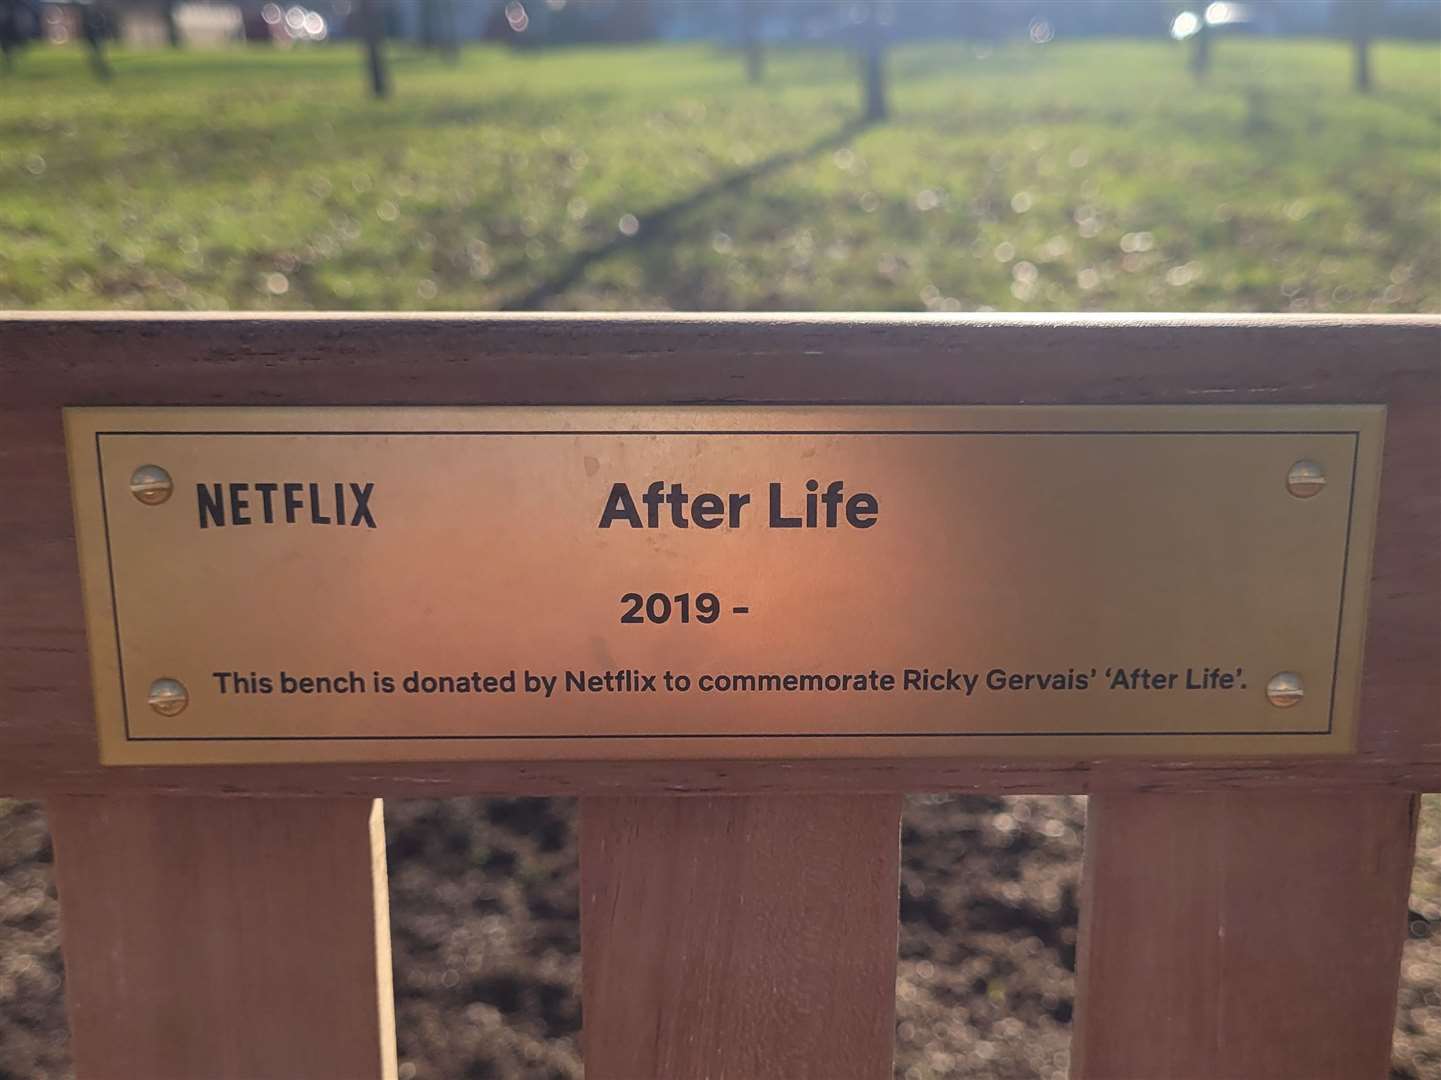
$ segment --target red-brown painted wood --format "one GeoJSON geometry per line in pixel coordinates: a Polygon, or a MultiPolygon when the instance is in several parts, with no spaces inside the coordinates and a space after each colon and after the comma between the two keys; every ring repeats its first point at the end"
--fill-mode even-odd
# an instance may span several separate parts
{"type": "Polygon", "coordinates": [[[1388,1073],[1414,844],[1416,799],[1402,792],[1357,791],[1341,795],[1246,791],[1178,795],[1108,793],[1089,803],[1072,1076],[1082,1080],[1382,1080],[1388,1073]]]}
{"type": "Polygon", "coordinates": [[[587,1080],[889,1080],[892,1071],[898,914],[900,797],[766,797],[730,798],[583,798],[581,846],[584,1057],[587,1080]]]}
{"type": "Polygon", "coordinates": [[[154,799],[114,794],[103,798],[57,797],[46,804],[54,840],[72,1047],[78,1080],[394,1080],[396,1068],[384,838],[379,802],[361,799],[154,799]]]}
{"type": "Polygon", "coordinates": [[[1127,790],[1441,788],[1441,370],[1441,319],[1434,317],[1081,317],[761,316],[509,317],[72,315],[0,315],[0,793],[29,794],[116,791],[187,794],[433,795],[446,793],[891,792],[917,791],[1088,792],[1127,790]],[[229,405],[806,403],[1181,404],[1383,403],[1388,415],[1358,743],[1353,758],[1145,761],[1134,758],[781,762],[489,763],[101,769],[98,763],[60,410],[65,405],[229,405]]]}

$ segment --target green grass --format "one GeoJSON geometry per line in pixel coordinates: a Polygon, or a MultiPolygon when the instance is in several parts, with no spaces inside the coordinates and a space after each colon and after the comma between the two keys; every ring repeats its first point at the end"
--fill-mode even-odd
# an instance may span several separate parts
{"type": "Polygon", "coordinates": [[[1434,45],[1377,47],[1378,93],[1353,95],[1342,44],[1222,41],[1212,81],[1198,88],[1185,73],[1183,50],[1168,43],[1104,42],[1001,47],[983,58],[963,42],[899,49],[892,54],[894,120],[862,131],[850,126],[860,96],[850,61],[833,50],[776,53],[762,88],[745,86],[739,57],[704,45],[518,54],[491,47],[467,50],[459,66],[397,48],[393,101],[365,99],[359,54],[350,49],[114,54],[115,82],[97,85],[76,49],[32,49],[0,84],[0,308],[485,309],[502,307],[735,309],[1436,311],[1441,304],[1441,53],[1434,45]]]}

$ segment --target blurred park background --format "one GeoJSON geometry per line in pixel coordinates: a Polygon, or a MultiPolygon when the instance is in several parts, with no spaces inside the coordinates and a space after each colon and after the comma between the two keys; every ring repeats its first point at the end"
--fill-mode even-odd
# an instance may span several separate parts
{"type": "MultiPolygon", "coordinates": [[[[0,306],[36,308],[323,309],[623,309],[1423,311],[1441,306],[1441,50],[1435,40],[1383,39],[1369,45],[1371,91],[1355,92],[1352,40],[1269,36],[1255,29],[1212,28],[1203,77],[1193,72],[1197,43],[1171,37],[1175,5],[1140,3],[925,3],[888,5],[892,33],[880,58],[887,118],[867,120],[855,28],[846,22],[826,37],[760,46],[759,79],[748,79],[745,49],[727,38],[597,46],[524,45],[534,30],[449,51],[402,39],[383,45],[388,97],[369,101],[363,46],[336,42],[149,50],[107,46],[105,80],[91,74],[83,44],[16,49],[0,90],[0,306]],[[916,13],[998,11],[984,36],[917,39],[903,31],[911,7],[916,13]],[[1071,9],[1152,15],[1146,35],[1065,37],[1071,9]]],[[[666,4],[639,5],[687,26],[703,13],[737,14],[730,2],[666,4]]],[[[1331,2],[1253,5],[1313,13],[1317,32],[1346,23],[1331,2]]],[[[1441,3],[1384,5],[1441,32],[1441,3]]],[[[857,6],[802,2],[766,7],[851,14],[857,6]]],[[[560,16],[582,3],[536,0],[539,9],[560,16]]]]}
{"type": "MultiPolygon", "coordinates": [[[[1114,0],[771,0],[317,0],[312,4],[0,1],[0,308],[241,310],[504,309],[1438,312],[1441,301],[1441,0],[1258,0],[1249,4],[1114,0]]],[[[451,800],[387,806],[402,1078],[476,1080],[579,1076],[579,973],[573,804],[562,800],[451,800]]],[[[897,1073],[906,1080],[955,1077],[1054,1078],[1066,1075],[1084,799],[914,797],[906,803],[897,1073]]],[[[0,1079],[68,1076],[50,848],[39,806],[0,800],[0,1079]]],[[[1441,796],[1425,800],[1392,1076],[1441,1077],[1441,796]]]]}

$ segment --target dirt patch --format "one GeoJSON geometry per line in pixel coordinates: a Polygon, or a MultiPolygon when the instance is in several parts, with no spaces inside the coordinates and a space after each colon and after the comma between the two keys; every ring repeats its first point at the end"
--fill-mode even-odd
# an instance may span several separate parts
{"type": "Polygon", "coordinates": [[[52,875],[53,853],[42,812],[36,803],[0,800],[0,1080],[57,1080],[70,1076],[68,1039],[63,1008],[63,977],[56,901],[52,875]]]}
{"type": "Polygon", "coordinates": [[[1423,796],[1415,865],[1408,917],[1409,932],[1403,959],[1393,1051],[1393,1079],[1424,1080],[1441,1076],[1441,793],[1423,796]]]}
{"type": "Polygon", "coordinates": [[[574,801],[534,799],[497,801],[460,800],[391,802],[386,809],[392,904],[392,938],[401,1080],[565,1080],[581,1077],[579,1041],[580,1015],[579,893],[574,801]]]}

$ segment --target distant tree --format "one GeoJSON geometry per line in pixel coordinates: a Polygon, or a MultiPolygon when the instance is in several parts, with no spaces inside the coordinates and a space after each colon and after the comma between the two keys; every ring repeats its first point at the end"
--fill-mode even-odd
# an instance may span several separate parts
{"type": "Polygon", "coordinates": [[[863,0],[859,10],[860,18],[857,26],[863,94],[863,117],[868,122],[878,122],[887,118],[888,111],[884,61],[885,25],[889,20],[889,11],[883,16],[881,0],[863,0]]]}
{"type": "Polygon", "coordinates": [[[32,20],[33,16],[21,0],[0,0],[0,57],[3,57],[3,72],[8,73],[14,70],[15,58],[33,34],[32,20]]]}
{"type": "Polygon", "coordinates": [[[457,7],[457,0],[442,0],[442,38],[441,51],[448,61],[453,63],[459,61],[460,43],[457,7]]]}
{"type": "Polygon", "coordinates": [[[1170,32],[1173,39],[1180,41],[1190,41],[1188,67],[1198,81],[1204,80],[1210,71],[1213,28],[1211,21],[1207,16],[1207,9],[1204,2],[1195,6],[1187,5],[1180,6],[1171,23],[1170,32]]]}
{"type": "Polygon", "coordinates": [[[762,82],[764,75],[764,55],[761,34],[761,17],[764,13],[763,0],[738,0],[740,11],[740,32],[742,47],[744,51],[748,81],[754,84],[762,82]]]}
{"type": "Polygon", "coordinates": [[[105,12],[92,0],[80,4],[81,34],[86,43],[91,68],[96,77],[102,81],[108,81],[113,77],[113,73],[105,53],[105,41],[109,33],[109,21],[105,12]]]}
{"type": "Polygon", "coordinates": [[[180,48],[183,44],[183,37],[177,19],[178,0],[162,0],[162,17],[165,23],[168,43],[173,48],[180,48]]]}
{"type": "Polygon", "coordinates": [[[650,40],[656,36],[656,19],[650,0],[617,0],[608,27],[608,36],[610,40],[622,42],[634,42],[650,40]]]}
{"type": "Polygon", "coordinates": [[[419,29],[420,33],[420,42],[424,47],[437,50],[450,62],[458,61],[459,53],[455,0],[421,0],[419,29]]]}
{"type": "Polygon", "coordinates": [[[1384,0],[1338,0],[1337,10],[1342,27],[1350,38],[1353,50],[1353,84],[1356,92],[1369,93],[1373,85],[1370,48],[1376,25],[1379,21],[1384,0]]]}
{"type": "Polygon", "coordinates": [[[1189,66],[1193,76],[1199,81],[1205,80],[1211,71],[1213,29],[1203,14],[1199,14],[1197,28],[1193,35],[1189,66]]]}
{"type": "Polygon", "coordinates": [[[360,16],[362,33],[366,43],[367,67],[370,88],[373,96],[378,99],[386,98],[390,91],[389,74],[383,47],[385,33],[383,0],[358,0],[357,9],[360,16]]]}

